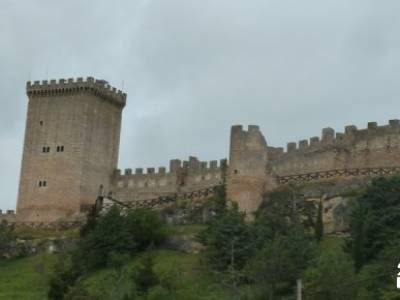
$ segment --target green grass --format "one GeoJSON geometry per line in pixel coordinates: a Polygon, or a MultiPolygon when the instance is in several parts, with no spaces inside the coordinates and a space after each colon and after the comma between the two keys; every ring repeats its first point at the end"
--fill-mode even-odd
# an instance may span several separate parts
{"type": "MultiPolygon", "coordinates": [[[[232,299],[229,290],[221,288],[215,276],[207,271],[201,259],[201,255],[187,254],[175,251],[163,250],[154,250],[153,254],[155,265],[155,272],[162,278],[173,276],[174,280],[174,300],[200,300],[204,299],[215,300],[223,300],[232,299]]],[[[122,290],[128,291],[132,284],[128,274],[138,263],[142,255],[139,256],[129,261],[125,266],[125,271],[117,271],[111,268],[103,269],[92,274],[85,280],[84,284],[91,295],[96,296],[104,295],[104,293],[108,293],[109,299],[118,299],[118,293],[122,290]],[[119,292],[113,290],[117,282],[119,282],[119,292]]],[[[165,297],[159,299],[169,299],[168,293],[164,290],[165,297]]],[[[153,289],[153,293],[160,292],[160,287],[153,289]]]]}
{"type": "Polygon", "coordinates": [[[53,265],[56,259],[56,255],[48,254],[39,255],[25,258],[14,259],[7,261],[0,261],[0,299],[17,299],[38,300],[47,299],[48,283],[49,277],[51,273],[53,265]]]}

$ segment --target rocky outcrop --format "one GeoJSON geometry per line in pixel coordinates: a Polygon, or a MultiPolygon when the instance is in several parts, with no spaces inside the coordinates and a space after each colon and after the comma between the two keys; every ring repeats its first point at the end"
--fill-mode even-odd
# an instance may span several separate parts
{"type": "Polygon", "coordinates": [[[0,254],[0,258],[7,259],[19,257],[28,256],[34,255],[42,253],[50,253],[63,252],[72,250],[76,247],[78,239],[66,237],[67,238],[59,238],[37,239],[17,239],[14,241],[10,242],[7,246],[3,248],[0,254]]]}
{"type": "Polygon", "coordinates": [[[368,184],[368,181],[355,179],[353,180],[335,182],[322,182],[304,185],[302,189],[303,194],[306,199],[318,203],[322,200],[323,206],[323,216],[324,230],[326,234],[332,234],[345,233],[349,231],[350,214],[351,212],[350,206],[353,201],[356,201],[357,196],[365,189],[368,184]]]}
{"type": "Polygon", "coordinates": [[[172,235],[167,237],[165,243],[164,242],[164,247],[170,250],[180,251],[181,252],[193,254],[197,254],[201,252],[205,247],[197,240],[196,235],[172,235]]]}

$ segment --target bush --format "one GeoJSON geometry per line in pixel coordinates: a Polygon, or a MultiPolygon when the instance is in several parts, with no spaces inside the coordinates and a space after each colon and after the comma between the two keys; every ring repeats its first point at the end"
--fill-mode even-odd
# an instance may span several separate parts
{"type": "Polygon", "coordinates": [[[83,237],[79,245],[79,248],[75,255],[76,264],[83,268],[83,271],[90,270],[106,266],[109,262],[111,253],[127,254],[132,255],[140,251],[144,250],[151,245],[158,245],[162,240],[164,236],[164,224],[158,212],[145,209],[132,211],[124,215],[115,205],[103,216],[98,219],[96,225],[87,235],[83,237]]]}
{"type": "Polygon", "coordinates": [[[351,258],[344,253],[340,247],[336,249],[331,249],[322,253],[315,262],[313,266],[306,271],[304,283],[305,285],[304,292],[307,298],[311,300],[324,300],[328,299],[332,300],[355,299],[357,292],[357,282],[351,258]]]}
{"type": "Polygon", "coordinates": [[[75,284],[80,274],[78,270],[74,268],[74,266],[70,256],[63,255],[59,257],[59,258],[54,268],[53,276],[51,278],[49,283],[50,289],[49,287],[48,297],[49,299],[60,300],[65,299],[64,297],[68,292],[71,287],[75,284]]]}
{"type": "Polygon", "coordinates": [[[206,230],[205,230],[199,234],[199,239],[207,248],[205,253],[208,261],[214,269],[221,271],[226,271],[230,267],[236,270],[242,269],[248,260],[253,255],[255,248],[255,235],[252,226],[245,222],[245,214],[238,211],[237,205],[232,205],[232,207],[226,210],[220,215],[212,220],[206,230]]]}
{"type": "Polygon", "coordinates": [[[400,176],[395,176],[391,178],[381,178],[373,180],[371,186],[357,200],[357,202],[353,209],[350,226],[351,234],[351,245],[353,256],[357,270],[360,270],[363,265],[376,259],[389,243],[400,240],[400,195],[399,191],[400,181],[400,176]]]}

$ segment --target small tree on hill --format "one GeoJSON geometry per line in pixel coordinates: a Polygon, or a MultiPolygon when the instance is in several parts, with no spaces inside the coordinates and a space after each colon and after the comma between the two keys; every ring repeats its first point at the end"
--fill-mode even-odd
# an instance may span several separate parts
{"type": "Polygon", "coordinates": [[[216,218],[212,219],[206,230],[202,232],[199,236],[200,241],[207,247],[206,254],[207,259],[214,269],[221,271],[225,271],[229,267],[233,267],[237,270],[242,269],[255,250],[255,234],[251,225],[246,223],[245,218],[245,214],[239,211],[236,203],[232,203],[232,206],[224,211],[221,215],[216,218]]]}
{"type": "Polygon", "coordinates": [[[153,257],[151,253],[147,253],[143,258],[138,267],[133,271],[132,278],[134,282],[136,290],[139,294],[144,296],[146,300],[150,289],[155,286],[159,284],[159,279],[157,275],[154,271],[154,261],[153,257]]]}
{"type": "Polygon", "coordinates": [[[323,216],[323,205],[322,200],[320,200],[318,205],[317,218],[315,228],[315,234],[317,241],[321,241],[323,238],[324,233],[323,216]]]}

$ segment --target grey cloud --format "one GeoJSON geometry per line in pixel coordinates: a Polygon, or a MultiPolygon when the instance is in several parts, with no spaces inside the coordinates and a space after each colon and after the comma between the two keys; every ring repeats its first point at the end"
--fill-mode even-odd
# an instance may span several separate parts
{"type": "Polygon", "coordinates": [[[319,135],[322,127],[331,126],[339,131],[352,122],[362,128],[369,121],[383,122],[400,116],[398,75],[400,70],[399,52],[400,48],[400,20],[397,16],[400,6],[399,1],[345,0],[295,0],[255,1],[233,0],[195,0],[77,1],[52,1],[48,0],[22,1],[2,0],[0,4],[0,100],[3,105],[0,114],[0,137],[3,145],[0,149],[1,174],[3,195],[0,199],[0,208],[14,208],[16,200],[27,100],[23,92],[26,80],[74,77],[91,75],[106,79],[112,84],[127,91],[129,100],[124,115],[121,141],[120,168],[168,165],[169,159],[197,155],[202,159],[219,159],[227,156],[230,124],[260,124],[269,144],[283,146],[286,142],[319,135]]]}

